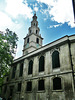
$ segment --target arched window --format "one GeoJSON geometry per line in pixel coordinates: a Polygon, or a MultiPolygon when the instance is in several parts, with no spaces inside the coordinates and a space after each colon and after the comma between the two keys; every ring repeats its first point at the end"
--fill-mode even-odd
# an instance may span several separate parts
{"type": "Polygon", "coordinates": [[[29,37],[27,40],[27,43],[29,43],[29,37]]]}
{"type": "Polygon", "coordinates": [[[12,75],[12,79],[15,78],[16,70],[16,64],[13,68],[12,75]]]}
{"type": "Polygon", "coordinates": [[[39,60],[39,72],[44,71],[44,56],[41,56],[39,60]]]}
{"type": "Polygon", "coordinates": [[[36,35],[38,31],[39,30],[36,30],[36,35]]]}
{"type": "Polygon", "coordinates": [[[57,77],[53,79],[53,90],[60,90],[61,88],[61,78],[57,77]]]}
{"type": "Polygon", "coordinates": [[[28,74],[32,74],[33,67],[33,63],[32,59],[29,63],[28,74]]]}
{"type": "Polygon", "coordinates": [[[20,66],[20,71],[19,76],[22,76],[23,74],[23,63],[21,63],[20,66]]]}
{"type": "Polygon", "coordinates": [[[59,52],[58,51],[54,51],[52,55],[52,67],[54,68],[56,68],[60,67],[59,54],[59,52]]]}
{"type": "Polygon", "coordinates": [[[40,44],[39,43],[39,39],[37,38],[36,38],[36,43],[40,44]]]}

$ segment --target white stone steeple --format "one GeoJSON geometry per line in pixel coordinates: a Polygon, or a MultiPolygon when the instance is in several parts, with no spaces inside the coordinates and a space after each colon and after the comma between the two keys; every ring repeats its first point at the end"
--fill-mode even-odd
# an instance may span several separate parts
{"type": "Polygon", "coordinates": [[[38,23],[36,13],[35,13],[33,17],[33,20],[31,22],[31,27],[29,27],[27,36],[24,38],[24,44],[23,51],[23,55],[24,55],[33,51],[42,46],[42,42],[43,38],[42,38],[40,33],[39,35],[40,30],[38,26],[38,23]]]}

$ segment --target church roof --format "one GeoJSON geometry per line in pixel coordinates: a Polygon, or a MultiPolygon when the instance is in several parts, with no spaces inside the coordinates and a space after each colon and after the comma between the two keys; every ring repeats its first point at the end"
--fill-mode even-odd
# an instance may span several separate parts
{"type": "Polygon", "coordinates": [[[43,46],[40,48],[38,48],[38,49],[31,52],[26,55],[24,55],[14,60],[14,63],[18,62],[31,56],[34,56],[41,52],[52,49],[52,48],[57,46],[58,44],[58,46],[62,45],[67,42],[70,41],[72,42],[75,41],[75,34],[70,36],[67,35],[52,42],[48,44],[43,46]]]}

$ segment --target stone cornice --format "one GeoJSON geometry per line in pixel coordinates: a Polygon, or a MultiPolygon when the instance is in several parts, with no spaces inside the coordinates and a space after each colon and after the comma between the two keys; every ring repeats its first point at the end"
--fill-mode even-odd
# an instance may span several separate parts
{"type": "Polygon", "coordinates": [[[38,49],[31,52],[26,55],[24,55],[20,57],[19,58],[14,60],[14,64],[15,63],[19,61],[27,58],[31,56],[33,56],[39,53],[52,48],[53,47],[59,45],[57,46],[62,45],[68,42],[68,40],[73,41],[71,42],[75,42],[75,34],[70,36],[67,35],[61,38],[50,43],[46,45],[39,48],[38,49]]]}
{"type": "Polygon", "coordinates": [[[61,78],[63,74],[72,74],[74,72],[71,70],[68,71],[67,71],[56,73],[47,74],[45,75],[46,74],[41,75],[28,77],[29,76],[25,77],[25,80],[24,77],[19,78],[15,79],[11,79],[10,82],[4,83],[5,84],[10,84],[18,82],[27,81],[33,80],[36,79],[44,78],[48,77],[52,77],[59,76],[57,77],[61,76],[61,78]]]}
{"type": "Polygon", "coordinates": [[[37,36],[42,39],[44,38],[40,37],[42,36],[34,33],[30,33],[32,34],[28,34],[24,39],[25,39],[30,36],[33,35],[37,36]]]}

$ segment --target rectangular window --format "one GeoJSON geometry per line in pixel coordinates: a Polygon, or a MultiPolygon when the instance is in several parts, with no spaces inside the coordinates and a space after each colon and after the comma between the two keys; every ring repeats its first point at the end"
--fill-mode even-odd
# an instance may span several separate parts
{"type": "Polygon", "coordinates": [[[16,69],[16,65],[15,67],[14,65],[12,73],[12,78],[15,78],[16,69]]]}
{"type": "Polygon", "coordinates": [[[39,80],[38,83],[38,90],[45,90],[44,84],[44,80],[39,80]]]}
{"type": "Polygon", "coordinates": [[[21,92],[21,83],[18,83],[18,92],[21,92]]]}
{"type": "Polygon", "coordinates": [[[57,77],[53,79],[53,90],[58,90],[62,89],[61,86],[61,78],[57,77]]]}
{"type": "Polygon", "coordinates": [[[27,87],[26,91],[32,91],[32,82],[27,82],[27,87]]]}

